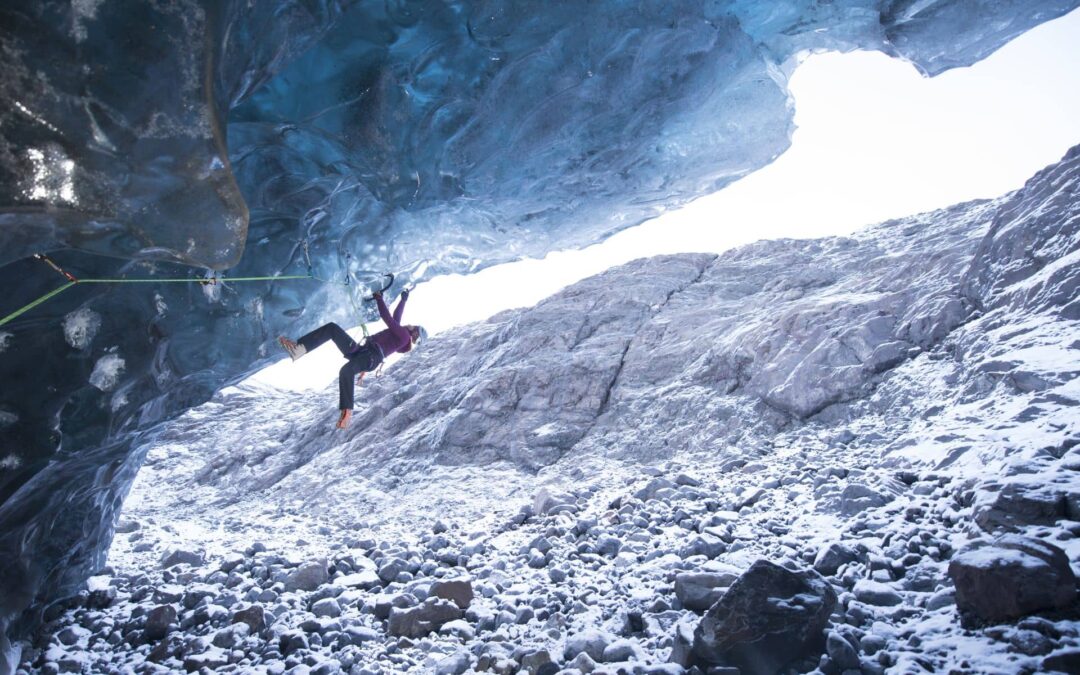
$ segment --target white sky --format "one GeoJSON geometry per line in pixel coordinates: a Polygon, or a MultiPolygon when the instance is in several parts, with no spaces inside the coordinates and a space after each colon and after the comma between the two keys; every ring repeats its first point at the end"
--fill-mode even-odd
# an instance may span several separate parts
{"type": "MultiPolygon", "coordinates": [[[[926,79],[909,65],[876,52],[810,55],[794,72],[789,83],[796,103],[796,130],[791,148],[773,163],[721,191],[586,248],[492,267],[470,276],[439,276],[417,287],[408,304],[405,321],[420,323],[432,334],[515,307],[530,306],[573,282],[636,258],[676,252],[718,252],[759,239],[849,234],[863,225],[983,197],[995,197],[1021,186],[1035,171],[1057,160],[1080,140],[1080,14],[1080,10],[1033,29],[975,65],[926,79]]],[[[293,365],[286,359],[254,377],[277,386],[299,389],[324,386],[335,377],[342,358],[331,345],[293,365]]]]}

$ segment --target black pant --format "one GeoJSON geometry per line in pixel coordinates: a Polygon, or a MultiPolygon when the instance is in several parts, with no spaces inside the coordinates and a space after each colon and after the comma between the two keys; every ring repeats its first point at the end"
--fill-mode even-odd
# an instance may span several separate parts
{"type": "Polygon", "coordinates": [[[339,406],[341,410],[352,409],[354,405],[354,395],[355,377],[361,372],[370,372],[377,368],[383,359],[379,349],[373,344],[357,345],[337,323],[328,323],[303,336],[297,341],[309,352],[331,339],[348,360],[339,372],[339,406]]]}

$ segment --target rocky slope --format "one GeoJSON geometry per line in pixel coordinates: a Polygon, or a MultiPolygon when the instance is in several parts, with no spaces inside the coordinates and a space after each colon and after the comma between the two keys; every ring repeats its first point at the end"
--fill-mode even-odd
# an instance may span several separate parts
{"type": "Polygon", "coordinates": [[[52,609],[50,624],[24,652],[24,670],[101,672],[195,670],[262,672],[735,672],[1075,672],[1080,662],[1080,631],[1075,574],[1080,567],[1080,148],[1013,194],[873,226],[847,239],[762,242],[718,256],[682,255],[637,261],[572,286],[534,308],[508,312],[439,337],[364,386],[352,429],[332,433],[336,395],[331,388],[310,399],[250,385],[233,388],[176,421],[155,440],[128,499],[110,564],[82,597],[52,609]]]}

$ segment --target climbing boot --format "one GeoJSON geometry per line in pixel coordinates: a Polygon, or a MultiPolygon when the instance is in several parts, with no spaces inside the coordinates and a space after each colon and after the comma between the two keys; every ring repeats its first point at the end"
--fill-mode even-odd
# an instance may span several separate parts
{"type": "Polygon", "coordinates": [[[341,414],[337,423],[336,428],[341,429],[347,428],[351,418],[352,410],[344,409],[346,410],[341,410],[341,414]]]}
{"type": "Polygon", "coordinates": [[[287,351],[293,361],[297,360],[307,353],[306,348],[302,345],[295,342],[283,336],[279,337],[279,342],[283,348],[287,351]]]}

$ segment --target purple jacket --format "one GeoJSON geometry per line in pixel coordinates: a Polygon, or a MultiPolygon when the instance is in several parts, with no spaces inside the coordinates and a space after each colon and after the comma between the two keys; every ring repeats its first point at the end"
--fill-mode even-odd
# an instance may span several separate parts
{"type": "Polygon", "coordinates": [[[387,328],[370,336],[367,341],[369,344],[373,343],[381,349],[384,358],[395,352],[409,352],[412,346],[410,333],[400,323],[406,300],[404,296],[400,299],[392,316],[382,297],[377,295],[376,300],[379,313],[387,328]]]}

